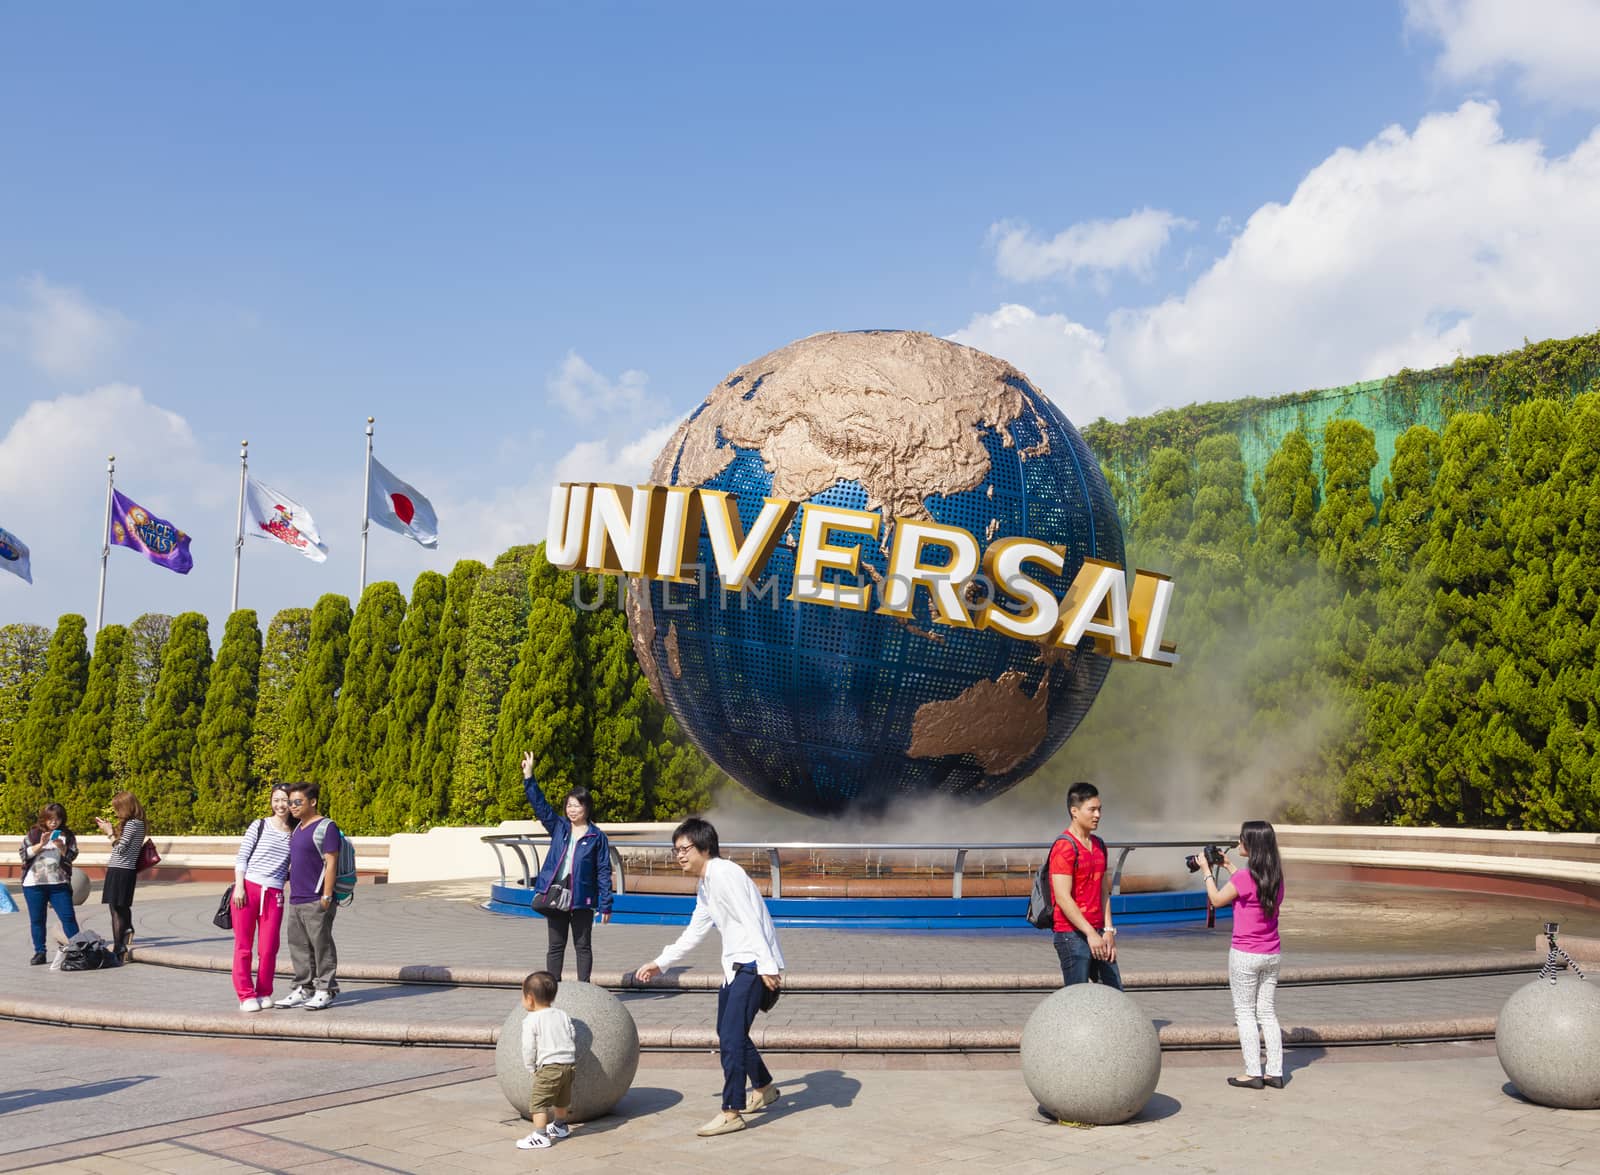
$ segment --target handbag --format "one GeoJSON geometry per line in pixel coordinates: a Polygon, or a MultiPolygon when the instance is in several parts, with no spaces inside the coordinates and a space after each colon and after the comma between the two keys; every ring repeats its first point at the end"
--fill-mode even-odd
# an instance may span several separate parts
{"type": "Polygon", "coordinates": [[[136,873],[154,867],[160,863],[161,857],[154,844],[153,840],[146,838],[141,847],[136,863],[136,873]]]}
{"type": "Polygon", "coordinates": [[[759,1001],[759,1010],[764,1013],[771,1011],[778,1001],[781,995],[781,988],[777,989],[769,988],[763,983],[759,1001]]]}
{"type": "Polygon", "coordinates": [[[540,911],[551,911],[568,912],[571,908],[572,897],[570,887],[563,881],[552,881],[545,890],[535,895],[532,901],[533,909],[540,911]]]}
{"type": "Polygon", "coordinates": [[[232,902],[234,891],[234,887],[231,883],[223,893],[217,909],[212,919],[213,925],[220,929],[229,930],[233,929],[232,902]]]}

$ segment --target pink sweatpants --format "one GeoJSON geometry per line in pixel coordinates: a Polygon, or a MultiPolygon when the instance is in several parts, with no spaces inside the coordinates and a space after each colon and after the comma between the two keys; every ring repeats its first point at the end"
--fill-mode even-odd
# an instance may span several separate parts
{"type": "Polygon", "coordinates": [[[253,881],[245,881],[246,903],[244,907],[232,906],[234,940],[233,983],[239,1000],[271,996],[284,909],[283,889],[265,889],[253,881]],[[258,956],[258,971],[253,983],[251,975],[252,949],[258,956]],[[259,929],[259,945],[255,941],[259,929]]]}

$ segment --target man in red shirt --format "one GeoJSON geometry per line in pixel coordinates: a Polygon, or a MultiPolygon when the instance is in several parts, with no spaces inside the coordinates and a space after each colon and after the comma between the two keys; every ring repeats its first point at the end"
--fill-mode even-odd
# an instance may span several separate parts
{"type": "Polygon", "coordinates": [[[1095,785],[1078,781],[1068,791],[1070,822],[1050,852],[1049,865],[1054,906],[1054,943],[1061,965],[1064,985],[1093,981],[1122,990],[1110,904],[1112,880],[1105,843],[1094,833],[1100,823],[1102,803],[1095,785]]]}

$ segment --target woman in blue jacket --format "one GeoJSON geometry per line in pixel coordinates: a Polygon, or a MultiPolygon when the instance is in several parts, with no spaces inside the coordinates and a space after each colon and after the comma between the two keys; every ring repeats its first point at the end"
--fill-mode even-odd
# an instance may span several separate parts
{"type": "Polygon", "coordinates": [[[560,981],[569,931],[575,945],[578,981],[589,982],[592,968],[592,927],[597,910],[603,923],[611,921],[612,883],[609,838],[591,822],[592,800],[587,788],[575,787],[564,797],[564,815],[552,808],[532,774],[535,755],[529,751],[521,760],[525,791],[536,815],[551,836],[549,850],[534,886],[535,895],[545,895],[548,900],[535,906],[547,919],[548,940],[546,970],[560,981]]]}

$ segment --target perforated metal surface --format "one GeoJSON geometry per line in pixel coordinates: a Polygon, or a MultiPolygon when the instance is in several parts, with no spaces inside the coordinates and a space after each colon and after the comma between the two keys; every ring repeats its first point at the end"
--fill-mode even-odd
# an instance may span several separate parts
{"type": "MultiPolygon", "coordinates": [[[[880,615],[874,609],[863,612],[791,601],[798,516],[767,565],[754,593],[726,593],[717,582],[709,540],[701,534],[702,589],[653,582],[643,586],[654,618],[653,648],[666,705],[707,756],[752,791],[787,808],[816,816],[878,810],[896,798],[941,795],[987,799],[1023,780],[1061,746],[1082,719],[1105,677],[1110,661],[1083,648],[1064,663],[1046,664],[1040,646],[1001,635],[933,624],[926,591],[918,591],[911,621],[880,615]],[[1020,673],[1030,698],[1048,674],[1047,733],[1019,764],[1001,774],[987,775],[974,753],[913,758],[908,752],[919,707],[956,698],[978,682],[995,681],[1008,670],[1020,673]],[[668,671],[668,633],[676,645],[677,672],[668,671]]],[[[972,491],[923,500],[934,520],[972,532],[982,551],[1003,537],[1024,536],[1066,547],[1066,573],[1055,577],[1030,564],[1028,571],[1059,598],[1086,556],[1123,564],[1123,544],[1114,504],[1094,459],[1076,430],[1040,392],[1018,380],[1029,410],[1010,424],[1011,446],[992,428],[981,432],[992,465],[985,483],[972,491]],[[1045,421],[1049,452],[1023,458],[1043,440],[1032,414],[1045,421]]],[[[747,533],[773,483],[759,452],[739,448],[729,466],[704,487],[734,494],[747,533]]],[[[866,510],[866,494],[858,481],[838,483],[809,500],[866,510]]],[[[867,537],[836,536],[834,541],[859,545],[862,563],[886,575],[888,550],[867,537]]],[[[884,419],[885,436],[896,435],[892,413],[884,419]]],[[[873,583],[870,573],[849,582],[873,583]]]]}

